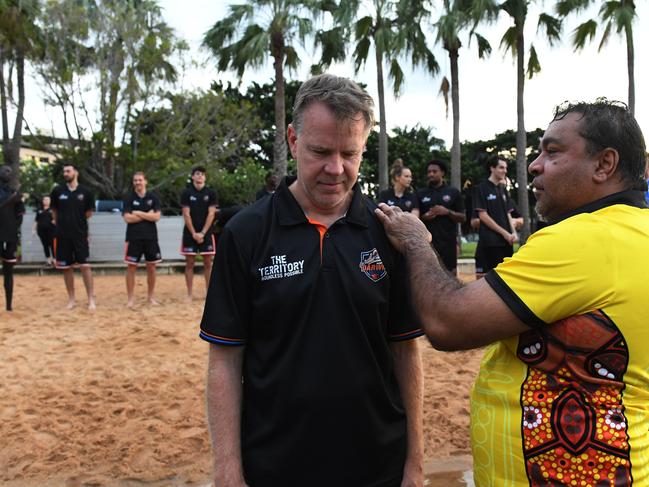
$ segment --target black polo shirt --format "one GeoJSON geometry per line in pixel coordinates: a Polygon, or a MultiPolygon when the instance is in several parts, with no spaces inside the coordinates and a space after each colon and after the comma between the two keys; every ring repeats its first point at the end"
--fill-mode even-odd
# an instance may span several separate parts
{"type": "MultiPolygon", "coordinates": [[[[444,183],[438,187],[430,185],[426,188],[422,188],[417,192],[417,196],[419,203],[420,215],[423,215],[436,205],[440,205],[455,212],[465,213],[465,208],[464,201],[458,189],[444,183]]],[[[455,250],[457,234],[457,223],[453,221],[450,217],[446,216],[439,216],[423,222],[433,237],[432,243],[437,250],[452,245],[455,250]]]]}
{"type": "MultiPolygon", "coordinates": [[[[189,184],[182,193],[181,198],[181,206],[190,208],[190,215],[192,223],[196,232],[200,232],[202,230],[209,213],[209,207],[218,207],[218,200],[217,193],[212,189],[205,186],[199,191],[193,184],[189,184]]],[[[206,239],[212,232],[212,225],[205,235],[206,239]]],[[[184,226],[184,233],[191,236],[186,226],[184,226]]]]}
{"type": "Polygon", "coordinates": [[[396,196],[393,186],[380,192],[378,202],[386,204],[390,206],[398,206],[402,211],[409,212],[416,208],[419,208],[418,200],[416,194],[411,191],[406,192],[400,197],[396,196]]]}
{"type": "Polygon", "coordinates": [[[37,228],[39,232],[54,232],[55,228],[53,221],[53,217],[52,212],[50,208],[46,209],[40,208],[36,212],[35,220],[37,224],[37,228]]]}
{"type": "Polygon", "coordinates": [[[18,232],[25,209],[21,197],[16,197],[14,191],[5,186],[0,186],[0,242],[18,242],[18,232]]]}
{"type": "Polygon", "coordinates": [[[243,367],[242,449],[244,470],[248,483],[256,487],[297,486],[399,486],[406,454],[406,418],[395,375],[390,341],[409,339],[422,335],[410,305],[407,268],[401,255],[392,247],[373,211],[377,206],[361,193],[357,183],[348,213],[327,229],[310,224],[289,189],[292,180],[283,180],[276,193],[239,212],[225,227],[220,239],[199,335],[211,343],[246,346],[243,367]]]}
{"type": "Polygon", "coordinates": [[[67,185],[58,185],[53,190],[51,194],[51,208],[57,211],[57,236],[63,238],[83,238],[87,237],[88,231],[88,227],[86,215],[86,211],[94,211],[95,203],[93,195],[88,189],[80,185],[72,192],[67,185]]]}
{"type": "MultiPolygon", "coordinates": [[[[476,212],[485,211],[498,225],[511,232],[508,218],[508,214],[514,210],[513,203],[506,190],[503,185],[497,185],[487,179],[474,188],[474,207],[476,212]]],[[[489,228],[485,224],[481,224],[479,231],[479,241],[478,245],[482,247],[490,247],[511,246],[501,235],[489,228]]]]}
{"type": "MultiPolygon", "coordinates": [[[[140,197],[136,192],[132,191],[124,200],[124,204],[123,213],[132,213],[133,211],[156,212],[161,210],[161,206],[160,201],[154,193],[147,191],[144,196],[140,197]]],[[[145,240],[157,240],[157,229],[156,222],[143,220],[135,223],[128,223],[126,231],[126,241],[145,240]]]]}

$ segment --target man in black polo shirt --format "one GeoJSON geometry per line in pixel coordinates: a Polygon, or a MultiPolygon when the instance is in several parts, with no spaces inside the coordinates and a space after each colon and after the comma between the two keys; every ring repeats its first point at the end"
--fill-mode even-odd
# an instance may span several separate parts
{"type": "Polygon", "coordinates": [[[181,254],[186,257],[185,277],[189,301],[193,298],[193,282],[194,268],[196,255],[202,255],[204,266],[203,270],[206,287],[208,287],[212,266],[212,259],[215,252],[215,239],[213,233],[213,224],[217,212],[218,202],[216,191],[206,186],[206,169],[201,166],[197,166],[192,169],[191,178],[192,182],[183,192],[181,196],[182,213],[185,224],[183,230],[181,254]]]}
{"type": "Polygon", "coordinates": [[[161,262],[161,254],[158,240],[156,223],[161,217],[161,206],[158,197],[153,193],[147,190],[147,180],[144,172],[136,172],[133,176],[133,190],[124,201],[123,217],[127,224],[126,237],[125,262],[127,263],[126,284],[127,288],[127,307],[132,308],[134,304],[134,291],[136,270],[141,257],[144,256],[147,273],[147,301],[154,306],[159,304],[154,297],[156,274],[156,264],[161,262]]]}
{"type": "Polygon", "coordinates": [[[513,221],[511,214],[514,210],[513,203],[505,187],[507,172],[507,162],[501,157],[494,155],[488,159],[487,163],[490,173],[489,178],[478,185],[474,190],[474,207],[480,221],[479,234],[479,240],[476,250],[476,277],[481,277],[494,268],[507,257],[511,257],[513,253],[513,244],[518,241],[515,226],[522,224],[522,220],[513,221]]]}
{"type": "Polygon", "coordinates": [[[20,193],[14,190],[10,186],[11,177],[13,172],[11,167],[6,164],[0,167],[0,258],[2,262],[6,309],[8,311],[12,311],[13,283],[13,267],[17,260],[16,256],[18,241],[18,233],[25,210],[20,193]]]}
{"type": "Polygon", "coordinates": [[[422,375],[416,340],[421,332],[412,314],[405,266],[372,212],[376,205],[361,193],[357,178],[364,146],[373,123],[373,99],[350,80],[322,74],[304,83],[298,92],[287,133],[291,153],[297,162],[297,177],[283,180],[274,194],[241,211],[226,225],[220,239],[201,326],[201,337],[211,343],[207,387],[208,417],[214,453],[215,485],[342,487],[397,487],[401,485],[423,485],[422,460],[422,375]]]}
{"type": "Polygon", "coordinates": [[[462,223],[466,220],[464,201],[458,189],[447,185],[444,181],[444,176],[446,172],[446,165],[440,160],[431,160],[427,167],[428,187],[419,190],[417,194],[420,208],[420,218],[425,224],[432,236],[432,245],[439,255],[444,265],[449,272],[455,274],[457,265],[457,245],[458,223],[462,223]]]}
{"type": "Polygon", "coordinates": [[[73,164],[65,163],[63,167],[63,177],[66,184],[56,186],[51,193],[51,206],[57,230],[55,242],[56,262],[56,268],[62,269],[68,297],[68,310],[76,307],[73,267],[79,265],[88,299],[88,309],[95,309],[95,303],[92,274],[89,259],[88,225],[87,220],[92,216],[95,204],[93,195],[90,191],[78,183],[78,170],[73,164]]]}

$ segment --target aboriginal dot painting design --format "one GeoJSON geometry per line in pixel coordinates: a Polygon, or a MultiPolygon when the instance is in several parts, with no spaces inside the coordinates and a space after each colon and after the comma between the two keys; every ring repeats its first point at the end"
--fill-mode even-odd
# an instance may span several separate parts
{"type": "Polygon", "coordinates": [[[521,335],[517,352],[518,358],[528,365],[528,375],[521,389],[522,419],[521,423],[523,446],[527,475],[531,486],[578,486],[607,487],[630,486],[632,482],[627,426],[622,399],[624,386],[623,377],[628,365],[628,351],[624,338],[616,326],[603,312],[598,311],[559,321],[543,329],[531,331],[521,335]]]}

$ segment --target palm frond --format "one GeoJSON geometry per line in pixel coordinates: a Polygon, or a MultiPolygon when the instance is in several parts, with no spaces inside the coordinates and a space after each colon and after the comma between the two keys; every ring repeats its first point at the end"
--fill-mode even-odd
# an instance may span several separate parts
{"type": "Polygon", "coordinates": [[[533,45],[530,48],[528,63],[527,68],[527,76],[530,80],[533,76],[541,71],[541,66],[537,55],[536,50],[533,45]]]}
{"type": "Polygon", "coordinates": [[[573,37],[572,42],[575,50],[584,49],[586,42],[592,41],[596,34],[598,23],[593,19],[591,19],[579,25],[573,32],[573,37]]]}

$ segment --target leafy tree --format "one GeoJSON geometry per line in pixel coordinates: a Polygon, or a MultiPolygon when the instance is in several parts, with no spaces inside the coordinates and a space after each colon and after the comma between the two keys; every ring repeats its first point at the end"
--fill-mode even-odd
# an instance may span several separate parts
{"type": "MultiPolygon", "coordinates": [[[[505,33],[501,41],[501,45],[515,56],[517,63],[517,122],[516,155],[516,179],[520,185],[527,187],[527,167],[525,151],[527,145],[524,121],[524,87],[526,71],[525,66],[525,46],[524,30],[528,15],[528,9],[533,0],[507,0],[499,7],[510,16],[513,24],[505,33]]],[[[545,13],[540,13],[538,19],[538,30],[545,30],[546,38],[551,45],[560,38],[561,26],[560,20],[545,13]]],[[[530,233],[530,221],[529,200],[528,191],[518,191],[518,205],[525,222],[520,234],[521,242],[525,242],[530,233]]],[[[530,78],[541,69],[538,57],[533,44],[530,44],[527,74],[530,78]]]]}
{"type": "MultiPolygon", "coordinates": [[[[260,172],[265,173],[264,167],[250,156],[250,149],[261,126],[261,121],[255,116],[252,104],[248,100],[233,99],[223,94],[196,92],[198,93],[167,94],[165,106],[143,111],[136,114],[130,125],[130,144],[121,147],[118,159],[126,174],[126,180],[134,171],[145,171],[150,182],[150,187],[158,192],[168,213],[178,207],[179,195],[185,185],[192,166],[199,165],[206,167],[210,183],[216,186],[220,193],[226,188],[231,193],[232,185],[225,173],[239,175],[233,180],[258,182],[255,175],[260,172]],[[250,179],[242,178],[242,171],[252,170],[250,179]],[[214,174],[225,185],[222,189],[215,183],[214,174]]],[[[245,184],[241,189],[241,195],[229,194],[224,198],[234,204],[249,201],[245,184]]],[[[262,177],[255,191],[263,184],[262,177]]]]}
{"type": "Polygon", "coordinates": [[[392,82],[394,95],[398,96],[404,83],[404,72],[398,60],[403,56],[409,56],[412,66],[423,65],[431,74],[436,74],[439,68],[434,56],[427,46],[424,34],[420,26],[420,22],[426,12],[423,0],[373,0],[367,3],[371,11],[362,17],[364,1],[356,0],[342,0],[333,11],[335,28],[318,33],[316,40],[322,49],[322,58],[316,69],[321,69],[346,58],[347,48],[353,31],[354,49],[352,56],[356,73],[366,64],[372,46],[373,46],[377,73],[377,83],[379,102],[379,155],[378,178],[380,188],[385,189],[388,185],[388,140],[385,104],[384,67],[389,66],[388,77],[392,82]]]}
{"type": "MultiPolygon", "coordinates": [[[[475,30],[481,21],[490,20],[496,15],[497,5],[491,0],[474,1],[470,0],[444,0],[441,14],[434,24],[436,33],[436,42],[441,43],[448,54],[450,62],[451,79],[450,86],[452,105],[453,127],[453,139],[451,153],[450,181],[452,186],[459,188],[461,183],[461,156],[459,127],[460,121],[459,98],[459,70],[458,65],[459,51],[462,46],[460,36],[463,31],[470,28],[469,39],[474,36],[478,45],[478,54],[481,59],[491,53],[491,47],[488,41],[475,30]]],[[[442,87],[448,108],[448,99],[447,95],[449,86],[448,80],[444,77],[442,87]]]]}
{"type": "Polygon", "coordinates": [[[286,173],[287,146],[286,141],[286,120],[284,68],[296,69],[300,62],[295,44],[296,40],[304,44],[307,37],[314,32],[313,19],[323,13],[323,2],[315,0],[248,0],[247,3],[231,5],[229,16],[215,23],[204,36],[203,44],[210,49],[217,60],[217,66],[220,71],[235,70],[240,79],[248,68],[260,68],[271,55],[275,76],[275,95],[274,99],[275,131],[273,150],[273,161],[275,173],[282,178],[286,173]]]}
{"type": "Polygon", "coordinates": [[[76,160],[85,163],[84,172],[86,180],[101,196],[116,197],[130,181],[124,181],[122,172],[116,164],[119,145],[126,143],[127,129],[135,110],[142,110],[159,100],[159,90],[176,80],[176,70],[173,65],[173,56],[187,49],[187,45],[176,40],[171,29],[162,19],[160,8],[153,0],[90,0],[82,2],[75,0],[63,0],[48,3],[41,20],[43,35],[43,57],[35,66],[46,88],[46,102],[61,109],[65,127],[70,143],[68,154],[76,160]]]}
{"type": "MultiPolygon", "coordinates": [[[[211,90],[215,93],[224,96],[228,99],[239,103],[246,102],[250,108],[251,115],[259,119],[261,123],[258,130],[252,137],[255,143],[246,148],[247,156],[254,158],[266,167],[271,168],[273,164],[273,160],[275,137],[275,123],[274,102],[275,84],[271,82],[261,85],[255,82],[248,86],[243,92],[229,83],[225,84],[219,81],[212,82],[211,90]]],[[[290,81],[285,84],[285,114],[286,120],[291,120],[292,105],[302,81],[290,81]]]]}
{"type": "MultiPolygon", "coordinates": [[[[573,13],[577,14],[594,4],[600,4],[599,15],[603,28],[598,50],[602,49],[607,42],[613,29],[620,35],[624,33],[626,43],[627,57],[628,87],[628,103],[631,113],[635,113],[634,43],[633,36],[633,22],[637,16],[634,0],[599,1],[591,0],[560,0],[556,6],[556,11],[560,16],[565,17],[573,13]]],[[[598,24],[597,20],[593,18],[582,23],[574,30],[572,41],[575,50],[583,49],[587,41],[592,41],[597,34],[598,24]]]]}
{"type": "Polygon", "coordinates": [[[39,31],[35,23],[40,8],[38,0],[0,0],[0,108],[2,124],[2,151],[4,162],[13,168],[13,180],[10,184],[14,187],[18,186],[20,171],[19,153],[22,139],[22,132],[24,121],[24,110],[26,98],[24,78],[26,60],[37,52],[39,31]],[[9,122],[9,104],[15,109],[15,116],[13,132],[10,137],[9,122]],[[13,95],[17,91],[17,99],[13,95]]]}
{"type": "MultiPolygon", "coordinates": [[[[433,158],[449,161],[449,152],[445,149],[443,140],[435,137],[431,129],[417,125],[411,128],[405,127],[397,127],[391,130],[392,134],[389,139],[389,155],[390,161],[399,158],[403,159],[405,165],[411,169],[413,177],[413,188],[419,188],[427,186],[426,165],[433,158]]],[[[369,136],[363,158],[359,180],[365,191],[373,197],[377,197],[379,189],[378,181],[379,141],[379,133],[372,131],[369,136]]]]}

